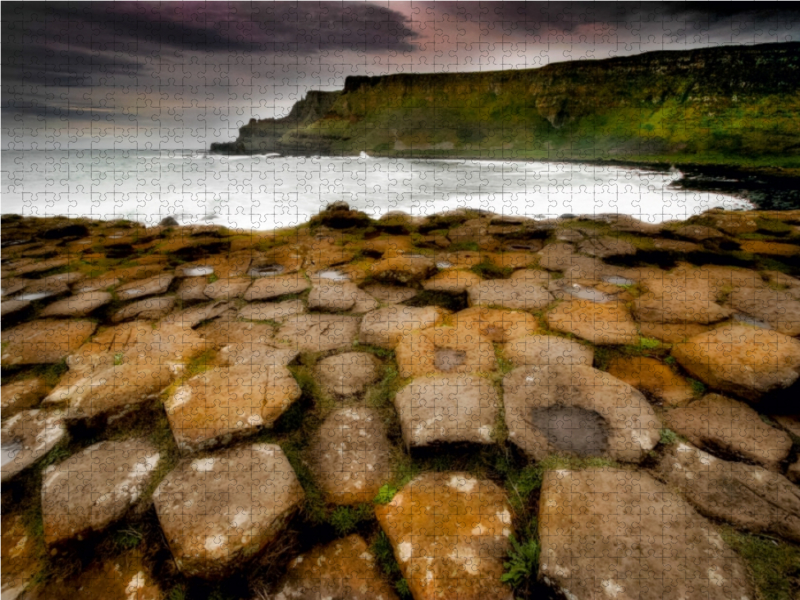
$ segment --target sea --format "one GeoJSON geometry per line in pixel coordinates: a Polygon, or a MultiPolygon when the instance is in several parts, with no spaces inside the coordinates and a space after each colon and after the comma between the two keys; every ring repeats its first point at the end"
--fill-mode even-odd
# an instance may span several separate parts
{"type": "Polygon", "coordinates": [[[371,157],[363,153],[358,157],[293,157],[274,154],[247,156],[225,156],[190,150],[67,150],[59,151],[2,151],[2,212],[33,216],[64,215],[108,220],[125,218],[153,226],[169,215],[182,224],[217,224],[240,229],[268,230],[301,224],[333,202],[342,201],[376,219],[390,211],[402,211],[414,215],[428,215],[462,207],[478,209],[509,216],[523,216],[541,219],[573,214],[623,213],[651,223],[687,218],[715,207],[749,210],[753,206],[745,199],[729,193],[685,190],[675,185],[683,174],[675,170],[659,171],[628,167],[575,163],[458,159],[404,159],[371,157]]]}

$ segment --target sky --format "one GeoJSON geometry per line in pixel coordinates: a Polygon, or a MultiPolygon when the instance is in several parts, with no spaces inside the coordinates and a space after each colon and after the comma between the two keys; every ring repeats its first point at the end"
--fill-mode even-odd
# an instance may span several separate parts
{"type": "Polygon", "coordinates": [[[2,149],[8,150],[81,149],[205,149],[211,142],[234,140],[239,127],[253,118],[281,117],[310,89],[341,90],[346,76],[533,68],[556,62],[605,58],[659,50],[676,50],[723,45],[795,41],[800,39],[800,11],[793,3],[741,2],[388,2],[2,2],[2,149]]]}

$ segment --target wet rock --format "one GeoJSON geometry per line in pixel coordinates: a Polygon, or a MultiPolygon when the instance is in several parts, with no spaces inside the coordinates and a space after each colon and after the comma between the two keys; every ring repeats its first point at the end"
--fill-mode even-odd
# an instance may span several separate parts
{"type": "Polygon", "coordinates": [[[204,288],[203,293],[208,297],[217,300],[232,300],[244,294],[247,289],[251,286],[252,282],[250,278],[239,277],[239,278],[222,278],[208,285],[204,288]]]}
{"type": "Polygon", "coordinates": [[[578,247],[579,252],[600,258],[623,255],[632,255],[636,253],[636,248],[630,243],[623,240],[610,237],[594,237],[580,243],[578,247]]]}
{"type": "Polygon", "coordinates": [[[792,445],[790,435],[765,423],[759,418],[758,413],[744,403],[716,394],[708,394],[701,399],[685,407],[672,410],[665,416],[670,428],[696,445],[759,463],[773,469],[777,469],[778,463],[787,457],[792,445]]]}
{"type": "Polygon", "coordinates": [[[465,472],[424,473],[406,485],[388,504],[376,506],[375,511],[379,523],[392,544],[401,572],[407,581],[412,595],[417,600],[431,600],[448,597],[466,600],[512,600],[512,590],[500,581],[509,545],[508,537],[511,533],[511,509],[501,488],[490,481],[477,479],[465,472]]]}
{"type": "Polygon", "coordinates": [[[396,286],[377,284],[371,284],[364,287],[364,291],[379,301],[388,304],[397,304],[403,302],[412,298],[418,294],[418,290],[412,288],[401,286],[396,286]]]}
{"type": "Polygon", "coordinates": [[[609,374],[650,395],[667,406],[683,406],[694,400],[694,392],[687,381],[672,371],[670,367],[653,358],[636,356],[616,357],[611,360],[607,370],[609,374]]]}
{"type": "Polygon", "coordinates": [[[662,456],[657,468],[658,473],[670,487],[677,489],[704,516],[729,522],[738,528],[758,533],[772,533],[796,542],[800,541],[800,490],[783,476],[760,467],[722,460],[685,443],[671,444],[662,456]]]}
{"type": "Polygon", "coordinates": [[[400,284],[417,283],[429,278],[436,269],[434,261],[430,257],[406,254],[381,260],[372,265],[370,272],[374,279],[386,283],[400,284]]]}
{"type": "Polygon", "coordinates": [[[97,309],[111,302],[112,298],[111,294],[106,292],[96,291],[80,293],[70,297],[53,303],[49,305],[40,313],[39,317],[80,317],[85,316],[97,309]]]}
{"type": "Polygon", "coordinates": [[[248,560],[266,549],[279,535],[304,499],[304,493],[286,457],[277,445],[253,444],[220,452],[205,458],[185,459],[167,476],[154,493],[154,501],[160,524],[178,567],[184,575],[212,579],[221,578],[244,566],[248,560]]]}
{"type": "Polygon", "coordinates": [[[626,383],[610,375],[587,366],[551,365],[520,367],[508,374],[503,381],[504,393],[505,419],[509,432],[509,439],[519,446],[531,459],[540,460],[553,453],[565,453],[578,456],[602,456],[626,462],[639,462],[659,442],[661,425],[652,409],[642,394],[626,383]]]}
{"type": "Polygon", "coordinates": [[[395,348],[398,370],[401,377],[415,377],[437,373],[468,373],[493,371],[497,368],[493,345],[490,340],[471,329],[460,327],[435,326],[422,330],[415,330],[403,336],[395,348]]]}
{"type": "Polygon", "coordinates": [[[314,285],[308,297],[308,308],[311,310],[321,310],[334,312],[343,311],[347,311],[353,307],[359,294],[360,290],[352,283],[345,281],[340,282],[319,280],[314,285]]]}
{"type": "Polygon", "coordinates": [[[42,319],[19,325],[5,332],[3,336],[2,363],[5,367],[14,365],[58,363],[68,355],[77,349],[81,344],[93,334],[97,326],[95,322],[79,320],[66,321],[42,319]]]}
{"type": "Polygon", "coordinates": [[[349,352],[328,357],[319,362],[316,368],[316,374],[319,381],[327,391],[338,396],[347,397],[363,392],[366,387],[378,379],[380,362],[372,354],[360,352],[349,352]]]}
{"type": "Polygon", "coordinates": [[[256,300],[266,300],[285,295],[301,293],[310,287],[310,283],[306,278],[299,274],[286,275],[273,277],[265,277],[256,279],[244,294],[244,299],[249,302],[256,300]]]}
{"type": "Polygon", "coordinates": [[[359,319],[355,317],[335,315],[313,314],[295,315],[287,319],[275,334],[275,339],[300,352],[321,352],[350,347],[357,337],[359,319]]]}
{"type": "Polygon", "coordinates": [[[485,444],[492,443],[494,430],[500,402],[492,383],[480,377],[468,375],[436,375],[416,379],[395,395],[394,403],[397,410],[406,447],[428,446],[439,443],[468,442],[485,444]]]}
{"type": "Polygon", "coordinates": [[[365,407],[340,409],[330,414],[315,435],[311,443],[312,465],[317,479],[328,501],[337,504],[371,503],[381,488],[391,477],[390,455],[391,449],[381,417],[375,410],[365,407]]]}
{"type": "Polygon", "coordinates": [[[673,347],[672,354],[681,365],[693,376],[711,387],[737,395],[752,401],[757,401],[767,394],[785,389],[792,385],[800,375],[800,342],[779,332],[735,324],[722,326],[691,338],[673,347]]]}
{"type": "Polygon", "coordinates": [[[483,280],[477,275],[469,271],[450,270],[446,270],[423,282],[423,288],[427,290],[451,293],[464,293],[468,288],[481,282],[483,280]]]}
{"type": "Polygon", "coordinates": [[[639,336],[635,323],[622,302],[616,301],[605,303],[598,303],[586,300],[570,300],[562,302],[546,315],[547,322],[551,328],[563,332],[572,334],[598,345],[637,344],[639,336]]]}
{"type": "Polygon", "coordinates": [[[144,439],[132,439],[123,441],[106,441],[93,445],[44,471],[42,485],[42,509],[44,536],[47,544],[51,545],[76,537],[80,539],[88,533],[101,531],[124,515],[138,500],[152,479],[159,464],[160,454],[154,446],[144,439]]]}
{"type": "Polygon", "coordinates": [[[44,456],[67,435],[62,411],[29,410],[19,413],[4,422],[2,428],[2,482],[6,482],[25,469],[31,466],[44,456]]]}
{"type": "Polygon", "coordinates": [[[142,320],[158,320],[165,316],[174,308],[176,299],[174,296],[162,296],[164,297],[148,298],[134,302],[114,313],[111,320],[116,323],[124,321],[137,319],[142,320]]]}
{"type": "Polygon", "coordinates": [[[474,307],[454,313],[452,320],[454,325],[461,328],[470,329],[494,342],[503,343],[536,332],[539,326],[536,318],[528,313],[501,309],[492,309],[480,307],[474,307]]]}
{"type": "Polygon", "coordinates": [[[766,323],[773,329],[789,336],[800,336],[800,301],[796,300],[791,293],[765,288],[758,289],[748,288],[739,288],[732,291],[727,301],[730,306],[766,323]]]}
{"type": "Polygon", "coordinates": [[[42,569],[36,537],[30,532],[26,526],[24,514],[12,513],[5,509],[2,516],[2,560],[0,560],[0,579],[2,587],[0,592],[3,600],[16,600],[33,581],[36,574],[42,569]]]}
{"type": "Polygon", "coordinates": [[[172,274],[162,274],[151,277],[131,282],[123,285],[115,290],[117,298],[121,300],[129,300],[166,293],[174,277],[172,274]]]}
{"type": "Polygon", "coordinates": [[[553,301],[553,296],[543,287],[537,283],[533,283],[523,279],[507,280],[486,280],[469,288],[468,293],[470,306],[497,306],[509,309],[528,310],[537,310],[545,307],[553,301]]]}
{"type": "Polygon", "coordinates": [[[441,323],[444,317],[449,314],[446,310],[432,306],[424,307],[391,306],[367,313],[361,320],[359,335],[359,342],[392,350],[404,335],[416,329],[426,328],[441,323]]]}
{"type": "Polygon", "coordinates": [[[539,506],[539,537],[541,541],[540,575],[547,584],[574,598],[684,598],[688,600],[720,600],[755,597],[746,568],[736,553],[727,546],[714,527],[677,495],[645,473],[609,468],[596,468],[579,471],[557,470],[545,472],[539,506]]]}
{"type": "Polygon", "coordinates": [[[518,366],[529,365],[579,365],[592,366],[594,358],[594,353],[593,349],[576,341],[562,337],[549,335],[529,335],[513,339],[506,343],[503,348],[505,357],[518,366]]]}
{"type": "Polygon", "coordinates": [[[280,322],[293,315],[306,314],[305,306],[300,299],[282,301],[280,302],[267,302],[250,304],[241,308],[238,313],[239,318],[248,320],[261,321],[267,321],[267,320],[280,322]]]}
{"type": "Polygon", "coordinates": [[[398,600],[396,593],[379,568],[374,556],[361,536],[354,534],[297,556],[290,564],[286,575],[279,585],[276,595],[265,597],[271,600],[284,600],[290,598],[298,600],[316,600],[320,598],[345,598],[349,600],[398,600]]]}
{"type": "Polygon", "coordinates": [[[46,395],[47,385],[43,378],[39,377],[35,377],[17,381],[0,387],[0,399],[2,410],[2,418],[6,419],[23,410],[35,408],[46,395]]]}

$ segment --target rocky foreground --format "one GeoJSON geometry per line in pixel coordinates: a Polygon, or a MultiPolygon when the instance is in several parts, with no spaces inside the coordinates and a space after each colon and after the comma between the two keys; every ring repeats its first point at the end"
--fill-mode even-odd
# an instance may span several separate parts
{"type": "Polygon", "coordinates": [[[800,590],[800,212],[709,212],[687,221],[653,225],[613,214],[542,221],[464,211],[422,218],[393,213],[375,221],[338,203],[296,229],[268,233],[232,232],[216,226],[144,228],[136,223],[2,217],[2,598],[213,599],[390,598],[438,599],[585,598],[794,598],[800,590]]]}

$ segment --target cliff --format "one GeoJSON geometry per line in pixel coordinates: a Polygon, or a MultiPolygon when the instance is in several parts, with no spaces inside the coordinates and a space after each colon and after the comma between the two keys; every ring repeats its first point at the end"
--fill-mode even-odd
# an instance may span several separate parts
{"type": "Polygon", "coordinates": [[[371,155],[570,160],[612,160],[642,162],[686,162],[797,168],[800,149],[800,123],[796,118],[800,102],[800,43],[786,43],[751,46],[733,46],[685,51],[663,51],[613,59],[559,63],[536,69],[473,73],[398,75],[378,77],[348,77],[343,92],[310,92],[285,119],[250,121],[230,150],[246,153],[256,152],[357,154],[363,150],[371,155]]]}

